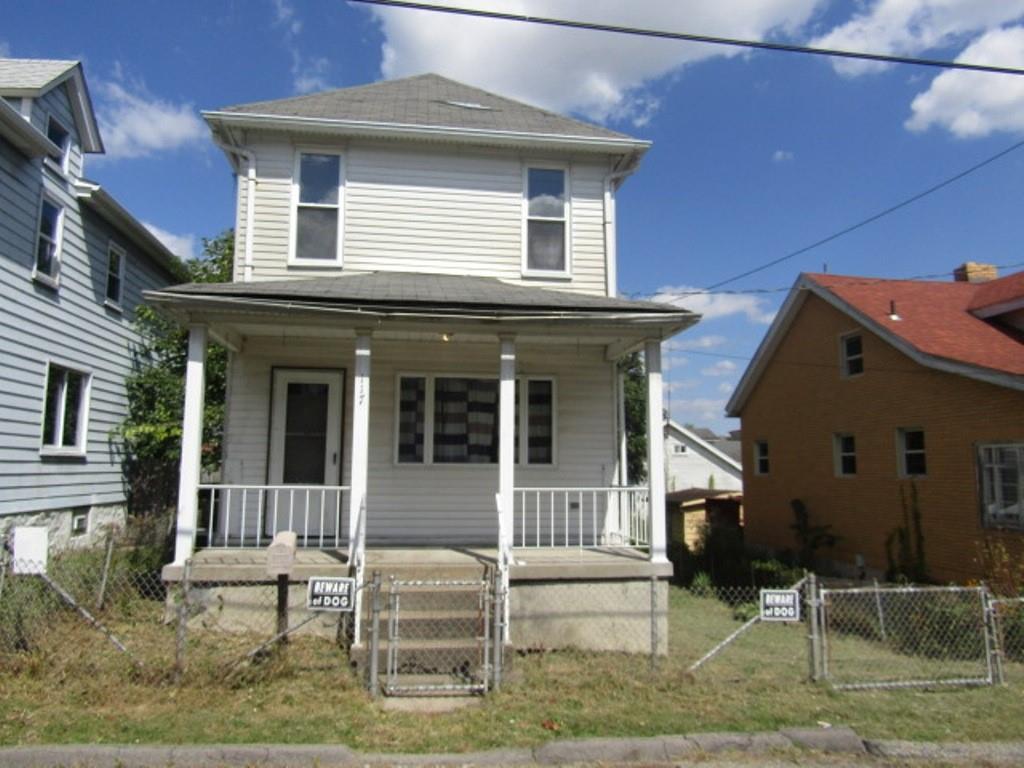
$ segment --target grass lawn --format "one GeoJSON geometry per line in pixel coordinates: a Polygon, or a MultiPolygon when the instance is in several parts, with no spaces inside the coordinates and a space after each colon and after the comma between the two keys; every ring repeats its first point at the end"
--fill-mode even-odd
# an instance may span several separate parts
{"type": "MultiPolygon", "coordinates": [[[[670,654],[652,675],[646,657],[567,652],[515,656],[503,691],[486,698],[480,705],[447,714],[426,716],[382,711],[348,669],[345,657],[325,641],[299,637],[287,652],[288,658],[231,678],[192,648],[191,672],[180,688],[149,674],[134,674],[94,631],[71,619],[56,622],[47,638],[54,651],[0,656],[0,744],[109,742],[124,743],[340,742],[363,750],[416,752],[533,745],[554,738],[678,733],[723,730],[768,730],[786,726],[849,725],[865,737],[943,740],[995,740],[1024,738],[1024,693],[1019,686],[919,690],[836,692],[807,682],[806,634],[802,626],[759,625],[693,676],[686,674],[688,665],[739,625],[726,605],[673,588],[671,598],[670,654]]],[[[132,623],[120,627],[147,668],[167,669],[174,630],[144,615],[134,615],[132,623]]]]}

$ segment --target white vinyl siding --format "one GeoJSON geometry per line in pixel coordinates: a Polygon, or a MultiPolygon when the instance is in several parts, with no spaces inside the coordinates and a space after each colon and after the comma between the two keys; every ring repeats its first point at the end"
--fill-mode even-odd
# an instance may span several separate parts
{"type": "MultiPolygon", "coordinates": [[[[474,376],[498,369],[498,344],[402,342],[374,339],[371,344],[370,430],[367,535],[370,542],[494,544],[497,524],[494,495],[498,488],[498,464],[400,464],[394,459],[399,375],[418,370],[431,371],[439,375],[474,376]]],[[[616,459],[613,393],[614,369],[598,347],[531,345],[517,344],[517,363],[524,377],[556,378],[556,465],[516,465],[516,486],[604,486],[612,483],[616,459]]],[[[244,355],[234,355],[231,360],[225,450],[225,482],[265,484],[271,370],[273,366],[343,366],[352,377],[353,343],[315,339],[279,341],[249,338],[244,355]]],[[[351,448],[352,380],[346,386],[343,447],[343,484],[349,481],[351,448]]]]}
{"type": "Polygon", "coordinates": [[[0,452],[0,515],[125,502],[123,480],[116,443],[110,433],[123,420],[126,410],[124,379],[131,369],[131,349],[139,340],[131,325],[143,290],[166,285],[177,280],[154,267],[148,258],[136,258],[127,265],[122,290],[123,314],[108,312],[103,306],[108,265],[107,246],[116,233],[88,209],[83,210],[62,181],[40,161],[30,161],[0,139],[0,257],[0,452]],[[50,360],[91,374],[86,458],[71,461],[40,456],[47,368],[50,360]],[[43,186],[65,209],[59,294],[33,285],[39,199],[43,186]]]}
{"type": "MultiPolygon", "coordinates": [[[[409,147],[351,142],[344,151],[343,245],[344,273],[383,270],[477,275],[602,295],[606,293],[603,192],[603,180],[608,168],[602,159],[580,158],[567,163],[571,213],[570,229],[572,279],[523,278],[523,161],[514,151],[409,147]]],[[[288,265],[295,148],[289,143],[256,138],[250,146],[257,157],[253,245],[254,280],[310,277],[310,270],[288,265]]],[[[244,184],[239,184],[237,226],[242,245],[246,218],[244,184]]],[[[243,247],[236,249],[236,279],[242,278],[243,247]]]]}

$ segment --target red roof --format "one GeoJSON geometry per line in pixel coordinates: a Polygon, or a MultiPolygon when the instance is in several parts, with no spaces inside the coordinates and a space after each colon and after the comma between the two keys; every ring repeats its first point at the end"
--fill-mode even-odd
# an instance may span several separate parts
{"type": "Polygon", "coordinates": [[[899,338],[924,354],[990,370],[1024,376],[1024,335],[971,314],[971,310],[1002,303],[1024,297],[1024,271],[997,280],[984,283],[918,281],[877,279],[819,274],[809,274],[804,276],[828,291],[880,326],[891,335],[899,338]],[[899,320],[890,319],[892,302],[899,320]]]}

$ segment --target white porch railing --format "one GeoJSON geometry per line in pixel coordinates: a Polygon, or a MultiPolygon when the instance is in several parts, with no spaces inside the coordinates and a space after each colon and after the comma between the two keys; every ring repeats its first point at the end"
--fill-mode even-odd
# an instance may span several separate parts
{"type": "Polygon", "coordinates": [[[269,545],[278,531],[293,531],[297,534],[299,547],[339,548],[348,544],[346,503],[349,486],[333,486],[200,484],[198,488],[200,525],[196,541],[202,547],[261,547],[269,545]]]}
{"type": "Polygon", "coordinates": [[[645,487],[523,487],[514,489],[514,525],[513,546],[520,548],[587,547],[612,546],[642,547],[649,545],[649,489],[645,487]]]}

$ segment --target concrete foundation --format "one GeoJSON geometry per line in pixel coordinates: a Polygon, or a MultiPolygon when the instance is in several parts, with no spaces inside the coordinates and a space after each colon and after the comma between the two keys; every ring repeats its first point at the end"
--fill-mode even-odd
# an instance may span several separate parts
{"type": "Polygon", "coordinates": [[[102,545],[109,530],[120,531],[124,529],[127,517],[125,505],[96,505],[0,516],[0,541],[5,541],[15,527],[23,526],[44,527],[48,529],[50,551],[54,552],[74,548],[90,548],[102,545]],[[73,519],[83,513],[87,519],[84,533],[74,533],[72,527],[73,519]]]}
{"type": "Polygon", "coordinates": [[[517,649],[545,649],[576,648],[580,650],[649,653],[652,645],[652,589],[654,593],[654,617],[658,655],[668,653],[668,587],[665,581],[639,580],[552,581],[512,582],[510,589],[510,640],[517,649]]]}

